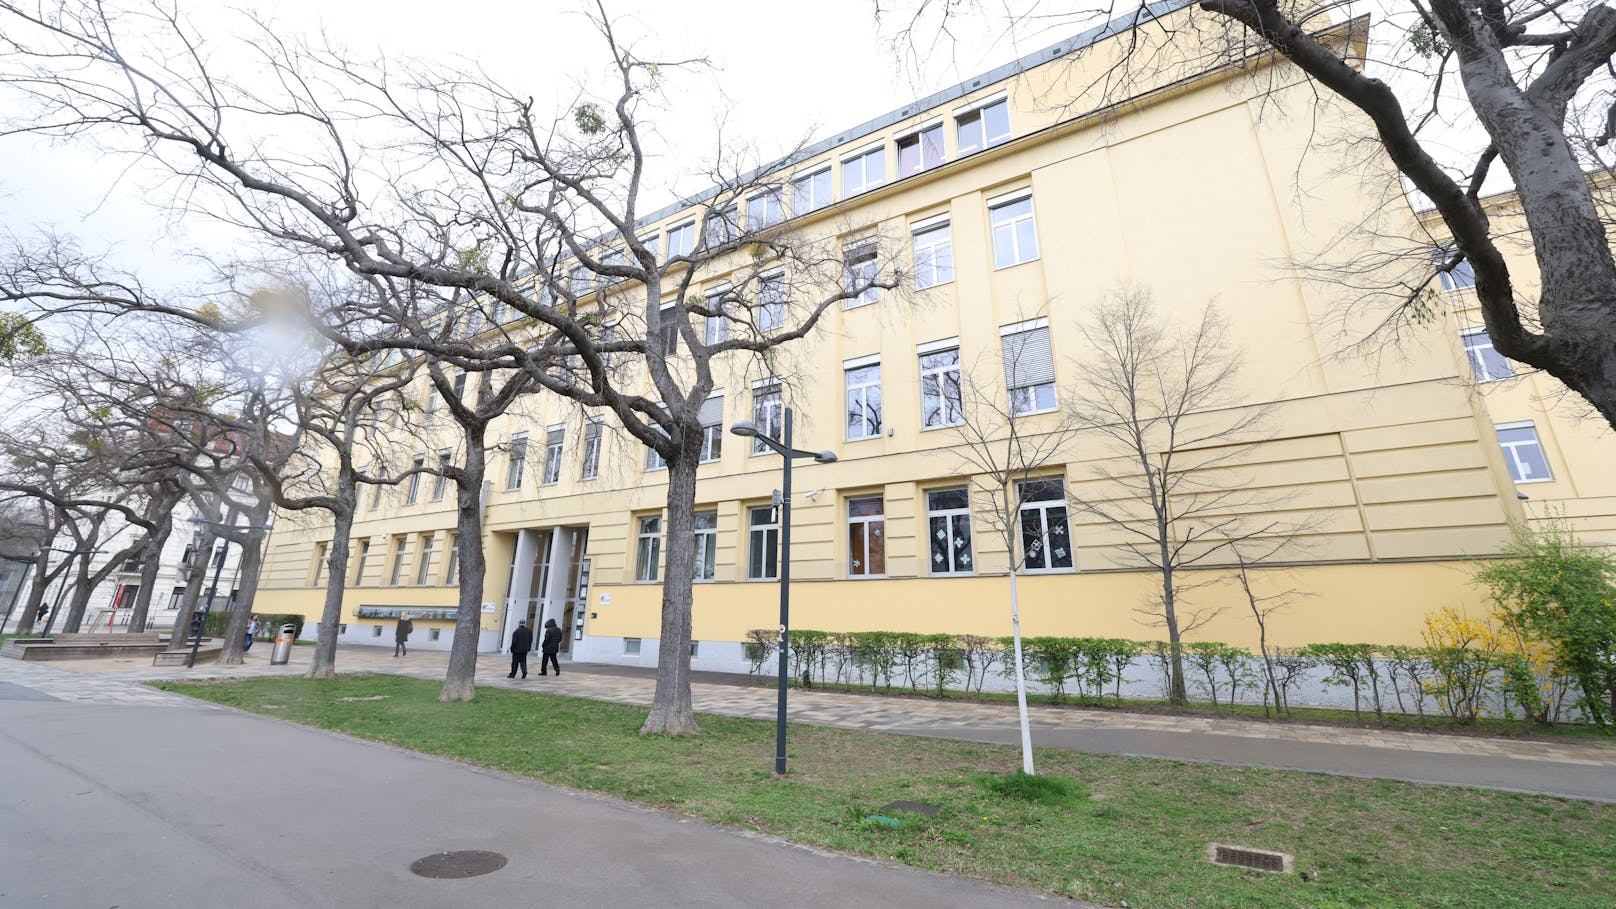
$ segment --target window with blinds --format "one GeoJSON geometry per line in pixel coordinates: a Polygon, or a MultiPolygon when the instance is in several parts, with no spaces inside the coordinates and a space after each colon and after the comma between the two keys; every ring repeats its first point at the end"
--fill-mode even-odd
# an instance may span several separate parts
{"type": "Polygon", "coordinates": [[[724,396],[722,391],[714,391],[703,403],[698,415],[703,431],[700,461],[704,463],[720,460],[722,449],[724,396]]]}
{"type": "Polygon", "coordinates": [[[1047,319],[1038,319],[1001,328],[1005,376],[1013,413],[1021,415],[1053,411],[1056,407],[1055,380],[1052,352],[1047,319]]]}

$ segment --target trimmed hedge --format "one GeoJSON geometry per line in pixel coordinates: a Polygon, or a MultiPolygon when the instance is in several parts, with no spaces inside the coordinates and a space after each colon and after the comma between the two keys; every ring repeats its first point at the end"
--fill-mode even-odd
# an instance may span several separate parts
{"type": "MultiPolygon", "coordinates": [[[[300,637],[305,619],[301,614],[277,614],[257,613],[260,620],[260,628],[255,641],[272,641],[281,625],[289,623],[294,625],[294,638],[300,637]]],[[[231,614],[227,609],[208,612],[204,625],[203,635],[210,637],[220,637],[225,633],[231,614]]]]}

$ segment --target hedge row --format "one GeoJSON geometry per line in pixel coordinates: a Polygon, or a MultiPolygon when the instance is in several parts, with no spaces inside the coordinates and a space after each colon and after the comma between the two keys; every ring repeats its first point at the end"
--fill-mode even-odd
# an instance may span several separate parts
{"type": "MultiPolygon", "coordinates": [[[[282,624],[294,624],[294,638],[300,636],[305,618],[300,614],[279,614],[257,613],[260,621],[260,629],[254,640],[267,641],[274,639],[282,624]]],[[[208,612],[205,620],[203,634],[210,637],[220,637],[225,633],[231,614],[227,609],[208,612]]]]}
{"type": "MultiPolygon", "coordinates": [[[[1265,709],[1289,715],[1292,695],[1321,672],[1324,683],[1352,690],[1355,717],[1369,707],[1379,721],[1392,712],[1410,716],[1441,715],[1465,723],[1492,711],[1555,723],[1564,717],[1565,679],[1540,679],[1520,656],[1465,647],[1426,648],[1329,643],[1270,651],[1266,660],[1246,649],[1216,642],[1187,642],[1180,645],[1186,684],[1215,708],[1260,700],[1265,709]]],[[[790,675],[802,685],[829,684],[890,692],[895,685],[915,692],[940,695],[950,688],[980,695],[990,675],[1014,678],[1011,638],[879,631],[839,632],[796,630],[791,632],[790,675]]],[[[1164,698],[1170,689],[1172,653],[1169,643],[1112,638],[1026,637],[1021,643],[1024,678],[1042,688],[1054,701],[1120,702],[1128,670],[1142,663],[1160,679],[1164,698]]],[[[745,648],[752,674],[762,674],[777,653],[777,632],[761,628],[748,633],[745,648]]]]}

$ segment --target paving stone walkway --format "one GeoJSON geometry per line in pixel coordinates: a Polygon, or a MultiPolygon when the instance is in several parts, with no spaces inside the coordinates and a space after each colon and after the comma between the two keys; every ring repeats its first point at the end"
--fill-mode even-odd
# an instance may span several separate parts
{"type": "MultiPolygon", "coordinates": [[[[1546,793],[1616,802],[1616,742],[1532,741],[1081,709],[1034,707],[1029,712],[1038,746],[1316,771],[1546,793]]],[[[793,722],[871,731],[1013,744],[1019,740],[1014,705],[792,690],[789,713],[793,722]]],[[[158,679],[251,677],[301,674],[307,670],[310,648],[298,647],[289,666],[268,666],[268,647],[248,653],[243,666],[157,669],[133,660],[96,660],[50,665],[0,659],[0,679],[62,700],[195,704],[137,683],[158,679]]],[[[649,704],[655,680],[642,672],[597,664],[567,666],[563,675],[507,680],[508,658],[492,655],[479,659],[479,684],[633,704],[649,704]]],[[[698,712],[773,719],[776,695],[772,686],[738,684],[740,677],[700,673],[691,690],[698,712]]],[[[425,650],[394,658],[390,648],[346,646],[337,659],[343,672],[378,672],[441,679],[448,654],[425,650]]]]}

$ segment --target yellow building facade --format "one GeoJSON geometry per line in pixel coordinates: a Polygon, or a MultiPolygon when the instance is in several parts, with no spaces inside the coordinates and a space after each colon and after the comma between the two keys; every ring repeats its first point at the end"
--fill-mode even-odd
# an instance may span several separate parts
{"type": "MultiPolygon", "coordinates": [[[[1143,292],[1170,321],[1185,322],[1216,302],[1245,361],[1235,399],[1271,412],[1228,470],[1297,528],[1282,571],[1262,581],[1300,594],[1268,626],[1270,644],[1346,641],[1417,643],[1425,614],[1439,607],[1484,608],[1467,560],[1495,554],[1526,510],[1552,501],[1606,529],[1616,482],[1597,468],[1604,433],[1537,408],[1538,378],[1477,385],[1461,337],[1467,291],[1456,286],[1445,317],[1399,338],[1395,355],[1366,360],[1343,349],[1380,315],[1352,310],[1341,282],[1295,265],[1373,242],[1359,229],[1376,186],[1397,186],[1390,164],[1354,162],[1318,142],[1322,121],[1343,136],[1363,135],[1368,126],[1349,112],[1321,105],[1297,74],[1266,60],[1212,71],[1169,65],[1137,78],[1126,101],[1110,99],[1102,76],[1123,52],[1123,43],[1098,31],[1037,53],[818,144],[777,176],[790,229],[842,243],[851,269],[872,243],[903,275],[904,286],[836,309],[813,335],[785,351],[774,377],[737,366],[711,404],[716,450],[699,471],[696,577],[693,624],[696,668],[741,669],[746,632],[778,624],[773,493],[780,485],[780,458],[726,432],[737,420],[776,420],[781,404],[795,409],[797,447],[835,452],[835,464],[799,463],[793,481],[793,627],[1008,635],[1008,553],[978,494],[960,496],[972,473],[941,386],[962,384],[1023,402],[1028,430],[1054,429],[1075,391],[1085,325],[1098,301],[1143,292]],[[1500,447],[1498,424],[1533,421],[1554,479],[1517,482],[1522,446],[1500,447]],[[1039,352],[1024,375],[1006,374],[1004,350],[1012,338],[1039,352]]],[[[555,618],[568,628],[572,658],[655,665],[665,476],[631,437],[547,394],[521,400],[493,434],[485,524],[487,563],[482,650],[498,650],[519,619],[555,618]]],[[[428,477],[359,506],[342,640],[389,642],[399,612],[415,615],[417,647],[448,647],[456,598],[453,494],[428,477]]],[[[1160,594],[1158,577],[1127,559],[1124,533],[1047,498],[1018,518],[1041,542],[1019,589],[1024,634],[1165,638],[1140,615],[1160,594]]],[[[284,514],[271,537],[257,609],[319,615],[330,529],[284,514]]],[[[1225,566],[1191,571],[1181,607],[1207,618],[1191,637],[1252,646],[1257,629],[1225,566]]],[[[1096,433],[1076,433],[1037,477],[1086,496],[1121,454],[1096,433]]],[[[648,219],[664,252],[678,249],[707,213],[700,204],[675,206],[648,219]]],[[[1380,214],[1413,237],[1420,222],[1401,195],[1380,214]]],[[[438,450],[422,443],[397,458],[433,463],[438,450]]]]}

